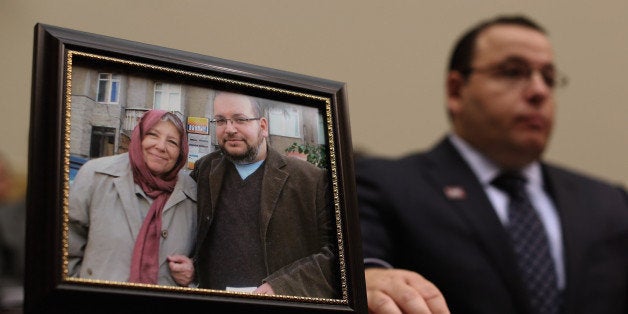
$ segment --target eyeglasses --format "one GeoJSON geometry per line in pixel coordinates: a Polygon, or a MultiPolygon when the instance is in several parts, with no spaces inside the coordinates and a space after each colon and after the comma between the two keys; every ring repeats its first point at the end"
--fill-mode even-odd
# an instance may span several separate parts
{"type": "Polygon", "coordinates": [[[526,86],[531,82],[533,74],[538,71],[546,85],[551,89],[560,88],[565,87],[568,83],[568,78],[556,70],[554,66],[549,65],[539,69],[532,68],[527,62],[519,61],[507,61],[502,63],[482,68],[470,68],[462,73],[467,76],[474,72],[479,73],[487,73],[495,78],[511,85],[514,87],[521,87],[526,86]]]}
{"type": "Polygon", "coordinates": [[[228,120],[229,121],[234,125],[239,125],[241,126],[246,125],[251,121],[256,120],[260,120],[261,118],[262,117],[255,118],[237,117],[229,119],[225,118],[222,118],[212,119],[208,122],[215,124],[217,126],[223,126],[227,125],[228,120]]]}

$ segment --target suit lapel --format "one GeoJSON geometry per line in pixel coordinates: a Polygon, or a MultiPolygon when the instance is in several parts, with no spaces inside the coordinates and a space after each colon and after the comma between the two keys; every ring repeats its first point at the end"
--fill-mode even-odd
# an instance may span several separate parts
{"type": "MultiPolygon", "coordinates": [[[[585,252],[583,252],[587,245],[588,241],[591,237],[588,233],[588,222],[581,217],[587,217],[581,213],[588,211],[587,200],[579,199],[580,195],[586,195],[586,193],[580,193],[577,188],[571,181],[567,180],[555,168],[543,164],[544,178],[547,191],[552,197],[560,219],[563,241],[563,252],[565,263],[566,289],[564,293],[564,304],[577,304],[574,300],[575,296],[575,290],[570,288],[580,286],[582,277],[579,269],[585,268],[581,263],[581,256],[585,256],[585,252]]],[[[566,313],[574,310],[566,308],[566,313]]]]}
{"type": "Polygon", "coordinates": [[[525,304],[525,300],[521,298],[524,293],[515,268],[516,262],[509,243],[508,235],[496,214],[481,184],[465,161],[448,140],[444,140],[433,150],[426,155],[429,164],[427,180],[432,181],[439,191],[452,207],[453,211],[462,217],[474,231],[480,244],[485,250],[487,255],[493,262],[497,270],[502,276],[507,287],[513,291],[512,295],[515,299],[515,304],[525,304]]]}
{"type": "Polygon", "coordinates": [[[123,209],[127,219],[129,230],[130,228],[133,239],[136,239],[143,222],[141,218],[139,209],[137,206],[137,198],[135,194],[135,186],[129,172],[129,175],[122,175],[114,179],[114,184],[123,206],[123,209]]]}
{"type": "Polygon", "coordinates": [[[167,212],[168,212],[180,202],[184,200],[185,200],[186,196],[181,190],[180,188],[175,188],[169,197],[164,207],[162,212],[164,216],[165,216],[167,212]]]}
{"type": "Polygon", "coordinates": [[[229,162],[223,156],[205,161],[209,163],[209,166],[195,165],[201,169],[196,178],[197,182],[197,194],[198,218],[198,233],[197,231],[195,254],[198,256],[208,233],[213,217],[215,209],[218,205],[217,203],[227,166],[229,162]],[[209,187],[202,189],[198,188],[203,186],[209,187]]]}
{"type": "Polygon", "coordinates": [[[280,155],[269,147],[264,171],[264,175],[262,183],[261,200],[260,227],[260,233],[261,239],[265,242],[267,229],[271,218],[276,207],[281,193],[288,178],[289,174],[281,169],[285,166],[285,162],[280,155]]]}
{"type": "Polygon", "coordinates": [[[211,160],[211,170],[209,174],[209,188],[210,198],[211,204],[210,217],[214,217],[213,216],[214,211],[218,204],[217,203],[219,198],[220,192],[224,178],[228,161],[224,158],[219,158],[217,159],[211,160]]]}

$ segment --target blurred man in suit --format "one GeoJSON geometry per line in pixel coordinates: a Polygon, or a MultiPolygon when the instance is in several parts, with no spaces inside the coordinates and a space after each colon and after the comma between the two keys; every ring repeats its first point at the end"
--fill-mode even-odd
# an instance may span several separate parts
{"type": "Polygon", "coordinates": [[[556,106],[554,92],[563,82],[556,68],[552,46],[544,29],[530,19],[520,16],[505,16],[482,22],[464,34],[454,47],[446,78],[447,110],[451,123],[451,132],[430,150],[395,160],[363,159],[356,162],[356,168],[366,270],[366,280],[369,309],[374,313],[479,313],[485,314],[531,313],[628,313],[628,197],[623,189],[543,161],[542,155],[548,144],[554,122],[556,106]]]}

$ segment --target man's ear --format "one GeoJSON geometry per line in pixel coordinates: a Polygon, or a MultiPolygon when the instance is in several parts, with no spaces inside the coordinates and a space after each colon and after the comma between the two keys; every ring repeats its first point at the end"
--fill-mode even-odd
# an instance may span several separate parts
{"type": "Polygon", "coordinates": [[[265,137],[268,137],[269,135],[269,128],[267,119],[265,117],[261,117],[260,120],[260,127],[262,131],[262,135],[265,137]]]}
{"type": "Polygon", "coordinates": [[[456,71],[450,71],[447,76],[446,81],[447,110],[450,115],[455,112],[459,110],[461,103],[461,91],[466,82],[466,80],[460,72],[456,71]]]}
{"type": "Polygon", "coordinates": [[[460,97],[460,90],[465,83],[466,80],[460,72],[456,71],[450,71],[447,76],[446,83],[446,92],[448,98],[453,97],[460,97]]]}

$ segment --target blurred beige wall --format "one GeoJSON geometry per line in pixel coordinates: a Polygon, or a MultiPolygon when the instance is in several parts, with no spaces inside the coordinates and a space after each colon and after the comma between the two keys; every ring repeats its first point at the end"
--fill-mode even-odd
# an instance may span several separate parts
{"type": "Polygon", "coordinates": [[[354,147],[361,151],[375,155],[397,156],[428,147],[446,132],[448,125],[444,112],[443,74],[450,46],[462,30],[480,19],[499,13],[526,13],[548,28],[556,50],[558,66],[570,77],[570,85],[559,93],[559,114],[552,144],[546,156],[549,160],[628,186],[628,45],[625,33],[628,28],[628,0],[581,1],[566,0],[502,1],[458,1],[290,0],[220,0],[120,0],[98,1],[72,0],[0,0],[0,68],[4,70],[0,78],[0,150],[6,154],[18,172],[27,173],[28,128],[31,85],[33,27],[38,22],[172,48],[309,75],[346,82],[354,147]]]}

